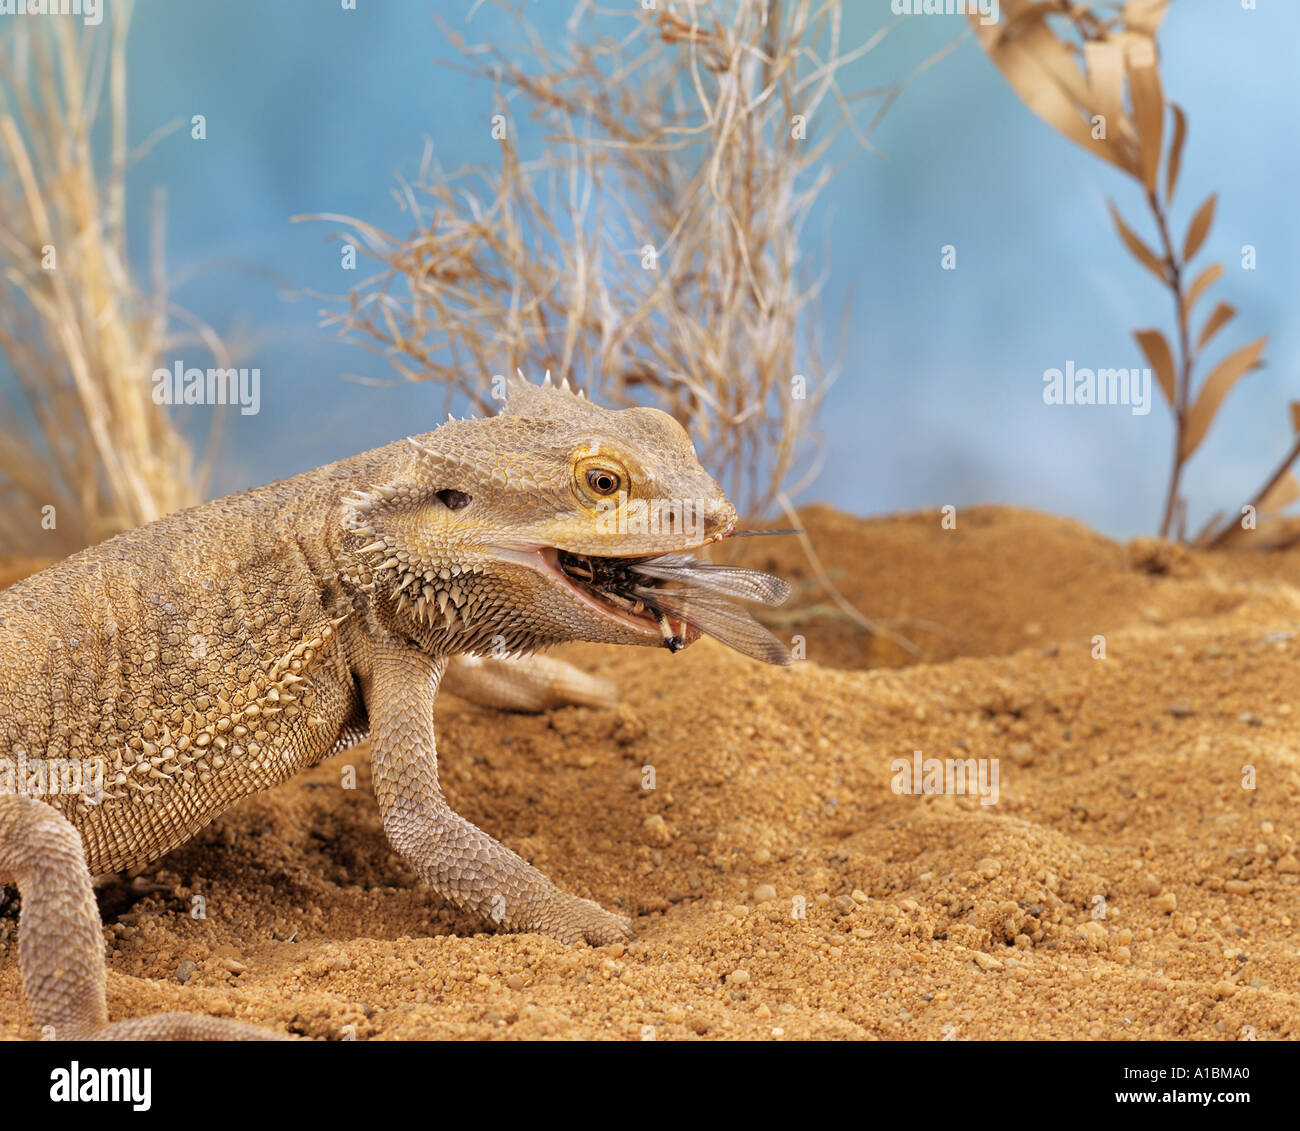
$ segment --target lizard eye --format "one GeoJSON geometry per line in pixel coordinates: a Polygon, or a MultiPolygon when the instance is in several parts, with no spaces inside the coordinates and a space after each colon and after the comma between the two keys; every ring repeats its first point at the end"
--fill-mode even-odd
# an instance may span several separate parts
{"type": "Polygon", "coordinates": [[[586,480],[591,489],[600,495],[607,496],[615,494],[621,488],[621,479],[619,475],[606,469],[595,468],[586,472],[586,480]]]}

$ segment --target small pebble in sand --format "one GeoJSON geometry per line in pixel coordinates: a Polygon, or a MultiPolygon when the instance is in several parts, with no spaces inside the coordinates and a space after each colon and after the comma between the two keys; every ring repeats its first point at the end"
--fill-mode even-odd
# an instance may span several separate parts
{"type": "Polygon", "coordinates": [[[1177,909],[1177,899],[1175,893],[1171,891],[1165,891],[1158,895],[1154,900],[1154,904],[1157,909],[1165,913],[1171,913],[1177,909]]]}
{"type": "Polygon", "coordinates": [[[1089,944],[1095,947],[1105,942],[1107,934],[1105,927],[1098,920],[1089,920],[1079,926],[1078,934],[1084,937],[1089,944]]]}
{"type": "Polygon", "coordinates": [[[770,884],[761,884],[756,887],[753,894],[755,903],[764,903],[776,899],[777,895],[775,887],[770,884]]]}
{"type": "Polygon", "coordinates": [[[732,984],[747,984],[750,980],[750,975],[748,971],[743,969],[738,969],[728,974],[728,981],[732,984]]]}
{"type": "Polygon", "coordinates": [[[1035,751],[1032,745],[1026,742],[1019,742],[1010,744],[1007,752],[1012,761],[1018,766],[1025,767],[1033,764],[1035,760],[1035,751]]]}
{"type": "Polygon", "coordinates": [[[646,835],[646,839],[650,844],[661,847],[665,847],[672,841],[672,834],[670,829],[662,816],[657,814],[653,814],[646,817],[643,822],[643,828],[646,835]]]}

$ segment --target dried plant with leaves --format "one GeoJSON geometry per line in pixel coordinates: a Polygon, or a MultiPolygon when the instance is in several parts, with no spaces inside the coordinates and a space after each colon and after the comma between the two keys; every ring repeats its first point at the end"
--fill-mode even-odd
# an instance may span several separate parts
{"type": "MultiPolygon", "coordinates": [[[[1231,304],[1220,300],[1193,333],[1195,305],[1223,275],[1223,263],[1214,262],[1193,274],[1190,264],[1204,245],[1214,219],[1217,196],[1212,193],[1195,208],[1181,241],[1173,239],[1170,213],[1189,127],[1184,109],[1164,97],[1155,39],[1169,0],[1129,0],[1106,18],[1083,4],[1049,0],[1001,0],[1002,22],[987,27],[970,18],[982,47],[1028,107],[1053,128],[1136,181],[1158,233],[1158,249],[1142,238],[1110,202],[1111,218],[1126,249],[1168,289],[1174,308],[1175,346],[1159,328],[1138,329],[1134,334],[1174,415],[1176,444],[1159,533],[1185,538],[1186,506],[1179,488],[1184,467],[1202,443],[1226,397],[1243,376],[1261,366],[1266,336],[1234,349],[1211,366],[1200,382],[1193,381],[1208,345],[1238,313],[1231,304]]],[[[1300,439],[1251,501],[1251,514],[1270,515],[1300,497],[1300,484],[1289,469],[1300,453],[1300,439]]],[[[1220,545],[1242,528],[1216,514],[1194,540],[1201,545],[1220,545]]],[[[1293,421],[1300,430],[1300,415],[1292,404],[1293,421]]]]}
{"type": "Polygon", "coordinates": [[[162,407],[153,404],[151,376],[169,348],[196,335],[217,356],[225,356],[217,335],[167,304],[160,249],[156,237],[153,288],[146,294],[133,279],[126,256],[125,177],[130,158],[126,138],[126,38],[130,5],[116,6],[111,35],[69,19],[5,21],[0,46],[0,187],[8,206],[0,214],[0,354],[13,394],[0,403],[0,546],[6,551],[57,557],[200,500],[206,464],[196,469],[190,447],[162,407]],[[167,336],[170,322],[187,320],[192,332],[175,341],[167,336]],[[96,160],[96,141],[107,141],[107,160],[96,160]],[[104,130],[97,130],[101,102],[106,106],[104,130]]]}
{"type": "Polygon", "coordinates": [[[593,15],[584,3],[573,16],[566,54],[556,55],[524,24],[531,45],[523,54],[473,45],[446,29],[469,70],[496,78],[500,167],[445,176],[427,151],[415,184],[403,184],[398,198],[414,220],[414,231],[402,238],[344,216],[311,216],[348,225],[343,236],[382,265],[324,318],[344,335],[381,353],[408,379],[437,381],[490,412],[492,373],[564,374],[609,404],[652,403],[673,414],[697,439],[703,459],[750,512],[767,511],[783,487],[794,493],[816,470],[813,418],[835,375],[813,316],[825,271],[810,276],[800,252],[810,208],[835,171],[837,137],[847,130],[863,145],[898,87],[846,95],[837,74],[876,42],[842,52],[839,2],[742,0],[620,13],[622,38],[583,38],[577,33],[593,15]],[[517,139],[529,128],[523,111],[549,131],[546,151],[532,163],[521,160],[517,139]],[[875,118],[859,122],[854,101],[876,97],[875,118]]]}

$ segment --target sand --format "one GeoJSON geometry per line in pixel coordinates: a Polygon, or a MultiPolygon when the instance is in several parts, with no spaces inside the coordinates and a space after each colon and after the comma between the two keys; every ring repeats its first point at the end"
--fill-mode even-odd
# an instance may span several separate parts
{"type": "MultiPolygon", "coordinates": [[[[188,1008],[324,1039],[1154,1039],[1300,1038],[1300,847],[1300,717],[1292,703],[1300,676],[1300,552],[1200,554],[1152,541],[1118,545],[1068,520],[1000,507],[963,511],[951,532],[932,513],[864,520],[814,506],[804,516],[826,566],[859,609],[917,643],[925,663],[830,611],[795,546],[754,542],[749,564],[774,566],[802,586],[779,632],[804,637],[807,658],[787,670],[758,665],[707,639],[681,653],[581,646],[560,654],[618,679],[626,700],[618,710],[566,709],[542,716],[499,715],[446,698],[438,745],[451,804],[570,889],[635,917],[637,940],[622,946],[569,948],[534,936],[493,936],[425,891],[384,839],[361,746],[272,792],[240,803],[182,849],[133,876],[101,881],[112,1017],[188,1008]],[[999,797],[897,794],[894,765],[920,757],[997,760],[999,797]],[[346,767],[356,767],[357,789],[342,789],[346,767]]],[[[19,998],[13,901],[0,911],[0,1033],[32,1035],[19,998]]]]}

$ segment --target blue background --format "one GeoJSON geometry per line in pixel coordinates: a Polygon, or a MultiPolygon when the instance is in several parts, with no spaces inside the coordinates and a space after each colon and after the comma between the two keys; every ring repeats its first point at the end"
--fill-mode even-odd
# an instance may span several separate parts
{"type": "MultiPolygon", "coordinates": [[[[862,514],[1000,501],[1074,516],[1113,536],[1151,532],[1158,522],[1168,471],[1173,426],[1157,392],[1150,416],[1133,416],[1125,407],[1044,407],[1041,374],[1051,367],[1141,365],[1132,329],[1159,325],[1173,339],[1168,295],[1121,247],[1105,211],[1109,196],[1149,240],[1154,237],[1135,183],[1060,137],[1026,110],[970,37],[908,86],[872,139],[885,158],[859,153],[831,186],[807,231],[809,264],[817,268],[827,230],[834,256],[825,303],[828,319],[850,309],[846,364],[821,420],[829,451],[823,475],[804,495],[862,514]],[[940,270],[940,247],[956,245],[958,270],[940,270]]],[[[167,258],[179,303],[224,332],[252,330],[254,344],[243,363],[262,369],[262,413],[228,416],[224,464],[211,487],[218,494],[278,478],[436,424],[442,400],[440,388],[402,383],[378,389],[345,377],[394,378],[386,363],[319,328],[317,291],[340,294],[365,271],[341,272],[331,224],[292,224],[291,215],[324,211],[352,215],[399,233],[409,226],[390,196],[396,173],[414,174],[427,136],[445,168],[497,159],[488,131],[492,87],[437,63],[457,57],[424,1],[363,0],[350,12],[333,0],[224,0],[219,4],[142,0],[136,6],[129,46],[131,136],[137,141],[168,120],[206,114],[207,141],[176,131],[135,167],[130,178],[134,263],[147,278],[148,208],[155,185],[166,189],[167,258]]],[[[1295,217],[1300,129],[1300,2],[1260,0],[1258,10],[1243,10],[1240,0],[1175,0],[1160,35],[1164,91],[1186,109],[1191,126],[1173,215],[1177,233],[1209,191],[1219,192],[1218,218],[1198,266],[1222,258],[1227,272],[1200,314],[1221,297],[1241,311],[1210,356],[1268,334],[1267,367],[1242,381],[1184,478],[1193,526],[1213,508],[1236,505],[1255,488],[1291,441],[1285,401],[1300,394],[1296,308],[1300,268],[1295,217]],[[1258,248],[1258,270],[1240,269],[1240,247],[1258,248]]],[[[847,90],[894,82],[966,30],[958,17],[910,17],[841,76],[847,90]]],[[[515,45],[519,28],[491,7],[449,2],[436,9],[472,40],[515,45]]],[[[892,19],[887,0],[848,0],[844,31],[849,48],[892,19]]],[[[557,40],[573,5],[567,0],[535,0],[531,19],[557,40]]],[[[183,425],[200,434],[208,409],[181,409],[183,425]]]]}

